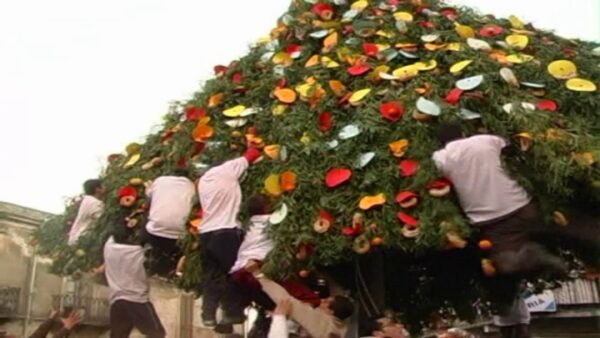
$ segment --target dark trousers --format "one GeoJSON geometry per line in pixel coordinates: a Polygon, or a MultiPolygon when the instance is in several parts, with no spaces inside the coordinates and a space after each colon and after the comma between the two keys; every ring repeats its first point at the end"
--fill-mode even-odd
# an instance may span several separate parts
{"type": "Polygon", "coordinates": [[[243,316],[244,298],[239,289],[232,280],[229,275],[229,271],[237,259],[238,250],[243,239],[243,232],[239,229],[223,229],[200,234],[200,248],[202,260],[203,286],[203,302],[202,315],[204,319],[214,319],[220,303],[222,304],[225,315],[233,317],[243,316]]]}
{"type": "Polygon", "coordinates": [[[141,235],[143,244],[148,244],[152,247],[148,252],[147,267],[151,275],[157,274],[162,277],[172,277],[173,272],[176,270],[177,263],[183,254],[181,249],[177,244],[177,239],[173,239],[156,236],[148,232],[144,226],[141,235]]]}
{"type": "Polygon", "coordinates": [[[128,338],[134,327],[147,337],[154,338],[164,338],[166,334],[165,330],[151,302],[143,303],[137,303],[124,300],[117,300],[111,305],[110,312],[110,338],[128,338]]]}

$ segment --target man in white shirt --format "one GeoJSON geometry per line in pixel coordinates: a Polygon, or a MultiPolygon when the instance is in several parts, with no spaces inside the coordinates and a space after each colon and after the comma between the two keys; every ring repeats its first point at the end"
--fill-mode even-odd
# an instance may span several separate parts
{"type": "Polygon", "coordinates": [[[243,156],[211,168],[200,178],[198,185],[199,197],[203,212],[203,216],[199,231],[200,235],[200,247],[202,259],[202,267],[204,283],[203,288],[203,298],[202,319],[205,326],[212,327],[216,325],[216,313],[218,306],[222,302],[224,314],[221,324],[225,325],[238,324],[244,321],[242,297],[228,274],[236,259],[243,235],[238,218],[242,196],[239,181],[242,175],[260,156],[260,150],[250,147],[243,156]]]}
{"type": "Polygon", "coordinates": [[[109,238],[104,247],[104,268],[110,291],[110,338],[125,338],[129,336],[134,327],[147,337],[154,338],[164,338],[167,334],[152,304],[149,300],[149,284],[144,266],[145,254],[142,245],[132,244],[132,230],[121,225],[117,225],[113,235],[109,238]]]}
{"type": "Polygon", "coordinates": [[[150,271],[164,277],[169,277],[175,270],[178,261],[182,254],[176,241],[186,232],[186,224],[194,203],[195,193],[194,183],[188,178],[188,171],[184,169],[178,169],[168,176],[161,176],[146,186],[146,193],[150,201],[150,208],[147,222],[143,236],[144,240],[152,246],[151,258],[155,260],[150,265],[150,271]]]}
{"type": "Polygon", "coordinates": [[[479,228],[483,238],[492,241],[490,256],[499,274],[520,275],[544,271],[553,271],[561,274],[565,272],[565,267],[559,258],[547,252],[542,246],[532,242],[530,237],[534,233],[546,231],[543,219],[528,193],[521,187],[517,181],[510,177],[504,168],[501,159],[502,153],[509,145],[503,138],[493,135],[477,135],[466,138],[460,126],[452,124],[444,124],[439,127],[438,138],[445,147],[433,153],[433,159],[437,167],[452,183],[464,212],[473,225],[479,228]]]}
{"type": "MultiPolygon", "coordinates": [[[[443,124],[438,128],[438,138],[444,147],[433,154],[433,159],[438,169],[452,182],[462,208],[471,223],[480,230],[482,238],[492,241],[490,256],[499,275],[491,281],[494,285],[491,297],[501,313],[496,319],[509,318],[515,314],[514,300],[518,298],[519,286],[524,275],[547,271],[565,275],[566,269],[561,259],[551,254],[539,244],[533,242],[531,238],[532,233],[546,232],[543,220],[537,208],[526,191],[505,171],[500,157],[509,145],[503,138],[492,135],[477,135],[467,138],[459,125],[443,124]]],[[[503,327],[503,332],[512,332],[518,328],[527,332],[527,322],[503,327]]]]}
{"type": "Polygon", "coordinates": [[[85,181],[83,186],[85,195],[80,202],[76,218],[70,230],[68,240],[68,245],[75,245],[80,236],[92,226],[100,217],[104,208],[104,203],[101,201],[105,194],[105,188],[101,179],[91,179],[86,181],[85,181]]]}

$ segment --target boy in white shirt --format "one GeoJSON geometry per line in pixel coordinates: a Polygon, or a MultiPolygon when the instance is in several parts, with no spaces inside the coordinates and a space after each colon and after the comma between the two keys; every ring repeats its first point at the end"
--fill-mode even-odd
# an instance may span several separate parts
{"type": "Polygon", "coordinates": [[[243,323],[244,319],[242,296],[228,274],[236,259],[238,250],[242,241],[243,235],[238,218],[242,196],[239,181],[241,177],[251,164],[258,160],[261,154],[258,149],[250,147],[242,157],[227,161],[220,165],[212,167],[203,174],[198,183],[198,193],[203,212],[203,216],[199,231],[200,235],[200,247],[202,259],[202,267],[204,283],[203,290],[202,321],[205,326],[213,328],[216,324],[216,313],[219,303],[223,303],[224,316],[221,324],[226,325],[243,323]]]}
{"type": "Polygon", "coordinates": [[[152,304],[149,300],[149,284],[144,265],[145,257],[144,248],[139,244],[132,244],[133,230],[121,225],[117,225],[113,233],[104,246],[104,263],[103,267],[110,290],[110,338],[125,338],[129,336],[134,327],[147,337],[154,338],[164,338],[167,334],[152,304]]]}
{"type": "Polygon", "coordinates": [[[105,188],[101,179],[91,179],[86,181],[85,181],[83,186],[85,195],[80,202],[76,218],[70,230],[68,240],[68,245],[74,245],[82,234],[99,219],[102,214],[104,207],[102,200],[105,194],[105,188]]]}
{"type": "Polygon", "coordinates": [[[172,175],[159,177],[147,186],[146,193],[150,200],[150,208],[147,222],[142,235],[144,241],[152,246],[150,257],[153,261],[149,265],[150,272],[169,278],[175,270],[178,261],[182,254],[176,241],[186,232],[186,224],[194,202],[195,194],[194,184],[188,177],[188,171],[184,169],[175,169],[172,175]]]}

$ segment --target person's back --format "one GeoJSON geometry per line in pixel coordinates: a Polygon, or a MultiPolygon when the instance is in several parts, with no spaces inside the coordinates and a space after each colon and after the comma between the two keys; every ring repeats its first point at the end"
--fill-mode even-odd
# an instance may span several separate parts
{"type": "Polygon", "coordinates": [[[240,207],[242,197],[239,179],[249,166],[249,162],[244,156],[236,159],[228,161],[220,165],[210,169],[201,177],[198,188],[200,203],[203,209],[203,218],[200,232],[204,233],[217,230],[224,229],[238,228],[240,225],[237,219],[240,207]]]}
{"type": "Polygon", "coordinates": [[[93,179],[94,180],[89,180],[84,183],[84,187],[85,195],[80,202],[76,218],[69,232],[68,240],[68,244],[71,245],[75,244],[79,238],[93,223],[99,219],[103,211],[104,203],[99,199],[104,193],[104,187],[101,180],[93,179]]]}
{"type": "Polygon", "coordinates": [[[447,143],[444,148],[435,152],[433,158],[437,166],[446,177],[451,180],[456,191],[463,209],[473,223],[486,222],[507,215],[530,203],[530,198],[526,191],[514,180],[508,176],[502,165],[501,158],[502,149],[507,145],[505,140],[497,136],[491,135],[478,135],[467,138],[457,139],[447,143]]]}
{"type": "Polygon", "coordinates": [[[148,195],[151,199],[148,224],[146,226],[147,231],[154,235],[166,238],[175,239],[179,238],[185,231],[185,224],[193,206],[193,201],[195,193],[194,185],[187,177],[181,176],[161,176],[152,183],[147,192],[148,195]]]}
{"type": "Polygon", "coordinates": [[[144,266],[145,255],[143,247],[139,245],[127,244],[122,244],[115,242],[114,238],[110,237],[106,243],[104,249],[104,256],[106,272],[106,276],[111,292],[110,297],[111,303],[117,300],[122,299],[138,303],[144,303],[148,302],[149,285],[144,266]]]}

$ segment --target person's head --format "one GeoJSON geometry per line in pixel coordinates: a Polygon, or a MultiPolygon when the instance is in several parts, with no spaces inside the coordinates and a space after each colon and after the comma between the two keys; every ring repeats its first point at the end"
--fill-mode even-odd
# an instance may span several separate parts
{"type": "Polygon", "coordinates": [[[131,244],[131,240],[133,239],[134,231],[132,228],[128,228],[128,227],[122,224],[117,224],[113,227],[112,231],[112,235],[115,242],[119,244],[131,244]]]}
{"type": "Polygon", "coordinates": [[[375,320],[374,321],[372,333],[373,337],[396,338],[403,338],[408,337],[407,333],[402,324],[396,322],[386,317],[375,320]]]}
{"type": "Polygon", "coordinates": [[[85,195],[89,195],[99,197],[103,196],[105,192],[105,188],[101,179],[90,179],[86,181],[85,181],[83,185],[85,195]]]}
{"type": "Polygon", "coordinates": [[[444,146],[450,142],[466,137],[460,125],[455,123],[443,123],[437,128],[436,135],[438,139],[444,146]]]}
{"type": "Polygon", "coordinates": [[[178,167],[172,171],[172,176],[181,177],[190,177],[190,172],[187,168],[183,167],[178,167]]]}
{"type": "Polygon", "coordinates": [[[351,316],[354,312],[354,306],[352,302],[348,297],[342,296],[335,296],[323,299],[322,298],[319,308],[326,313],[335,317],[341,320],[345,320],[351,316]]]}
{"type": "Polygon", "coordinates": [[[270,201],[268,195],[258,193],[253,195],[248,199],[247,203],[247,211],[250,216],[270,214],[271,212],[270,201]]]}

